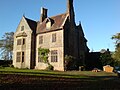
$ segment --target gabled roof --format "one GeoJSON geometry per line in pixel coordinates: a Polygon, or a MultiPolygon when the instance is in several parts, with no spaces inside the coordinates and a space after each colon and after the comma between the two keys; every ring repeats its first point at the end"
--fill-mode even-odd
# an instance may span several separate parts
{"type": "Polygon", "coordinates": [[[28,24],[31,29],[32,30],[34,31],[32,32],[36,32],[37,24],[37,22],[27,18],[24,16],[24,17],[28,24]]]}
{"type": "Polygon", "coordinates": [[[86,40],[83,30],[81,23],[75,28],[78,29],[80,36],[83,37],[84,41],[87,42],[87,38],[86,40]]]}
{"type": "Polygon", "coordinates": [[[46,18],[43,22],[39,22],[37,26],[37,33],[36,31],[37,34],[47,32],[56,30],[60,29],[64,26],[65,22],[66,21],[68,16],[67,13],[62,14],[58,15],[48,18],[46,18]],[[49,20],[50,20],[52,24],[50,29],[48,29],[50,30],[46,29],[46,24],[48,21],[49,20]]]}
{"type": "Polygon", "coordinates": [[[76,28],[79,30],[80,34],[80,35],[84,36],[83,28],[82,27],[81,22],[76,28]]]}

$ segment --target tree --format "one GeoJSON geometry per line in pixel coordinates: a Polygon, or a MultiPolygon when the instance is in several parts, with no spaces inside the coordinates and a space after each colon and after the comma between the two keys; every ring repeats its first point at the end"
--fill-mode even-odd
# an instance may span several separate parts
{"type": "Polygon", "coordinates": [[[101,52],[100,58],[102,65],[102,66],[109,65],[114,66],[115,62],[113,58],[112,59],[112,55],[110,51],[108,50],[110,49],[104,50],[106,49],[102,49],[101,52]]]}
{"type": "Polygon", "coordinates": [[[13,50],[13,44],[14,38],[13,37],[14,33],[12,32],[9,32],[5,33],[0,41],[0,45],[1,55],[1,59],[6,60],[12,60],[13,50]]]}
{"type": "Polygon", "coordinates": [[[115,51],[113,56],[116,61],[120,62],[120,33],[116,33],[118,34],[112,36],[112,39],[115,40],[115,51]]]}
{"type": "Polygon", "coordinates": [[[76,59],[74,59],[76,58],[70,55],[65,55],[64,59],[64,63],[65,71],[70,70],[76,70],[78,65],[78,63],[76,59]]]}

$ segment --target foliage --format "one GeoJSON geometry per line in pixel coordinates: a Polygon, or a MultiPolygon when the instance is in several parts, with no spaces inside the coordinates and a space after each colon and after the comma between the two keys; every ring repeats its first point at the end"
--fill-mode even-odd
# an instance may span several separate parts
{"type": "Polygon", "coordinates": [[[73,56],[69,55],[65,55],[64,59],[65,63],[65,71],[68,70],[75,70],[77,66],[77,61],[73,56]]]}
{"type": "Polygon", "coordinates": [[[12,60],[13,48],[13,37],[14,33],[12,32],[8,32],[6,33],[5,33],[0,41],[1,57],[3,60],[12,60]]]}
{"type": "Polygon", "coordinates": [[[116,33],[118,34],[112,36],[112,39],[115,40],[115,48],[116,46],[115,51],[113,56],[114,58],[117,62],[120,62],[120,33],[116,33]]]}
{"type": "Polygon", "coordinates": [[[114,66],[115,61],[114,60],[112,57],[112,55],[108,49],[107,52],[106,50],[103,54],[102,52],[100,56],[101,63],[102,61],[102,66],[109,65],[114,66]]]}
{"type": "Polygon", "coordinates": [[[47,65],[49,66],[45,69],[48,70],[54,70],[54,67],[51,65],[47,65]]]}
{"type": "Polygon", "coordinates": [[[9,65],[9,67],[14,68],[14,65],[10,64],[12,65],[9,65]]]}
{"type": "Polygon", "coordinates": [[[42,48],[38,48],[38,52],[40,56],[40,59],[43,60],[44,63],[49,63],[48,60],[48,55],[50,51],[49,50],[49,49],[42,48]]]}
{"type": "Polygon", "coordinates": [[[48,64],[48,67],[46,67],[46,70],[53,70],[55,68],[49,63],[48,59],[48,55],[50,51],[49,49],[43,48],[39,48],[38,51],[39,55],[41,60],[43,60],[43,62],[48,64]]]}
{"type": "Polygon", "coordinates": [[[120,33],[116,33],[118,34],[112,36],[112,39],[116,40],[115,44],[118,45],[120,44],[120,33]]]}
{"type": "Polygon", "coordinates": [[[10,67],[8,66],[12,65],[12,60],[0,60],[0,66],[5,67],[10,67]]]}

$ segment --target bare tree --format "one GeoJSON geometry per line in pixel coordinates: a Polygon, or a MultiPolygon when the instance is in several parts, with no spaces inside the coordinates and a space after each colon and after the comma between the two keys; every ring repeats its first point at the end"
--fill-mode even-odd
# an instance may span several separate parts
{"type": "Polygon", "coordinates": [[[6,60],[12,60],[13,48],[13,43],[14,39],[13,38],[14,32],[9,32],[5,33],[0,41],[0,49],[1,59],[6,60]]]}

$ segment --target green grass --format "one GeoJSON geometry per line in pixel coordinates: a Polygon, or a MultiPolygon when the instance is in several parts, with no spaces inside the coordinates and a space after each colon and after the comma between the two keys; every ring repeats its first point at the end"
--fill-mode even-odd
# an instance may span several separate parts
{"type": "Polygon", "coordinates": [[[0,68],[0,74],[14,74],[27,75],[41,76],[45,76],[58,77],[71,78],[87,78],[87,76],[83,76],[82,74],[82,76],[75,74],[64,72],[56,71],[52,71],[38,70],[24,69],[18,69],[6,67],[7,68],[0,68]]]}
{"type": "Polygon", "coordinates": [[[43,76],[59,77],[70,78],[88,78],[94,76],[98,77],[99,75],[99,77],[102,76],[116,76],[116,74],[114,73],[98,72],[84,71],[68,71],[64,72],[60,71],[51,71],[39,70],[25,69],[19,69],[7,67],[3,68],[0,68],[0,74],[13,74],[28,75],[43,76]]]}
{"type": "Polygon", "coordinates": [[[33,90],[33,88],[39,90],[37,89],[46,90],[56,90],[58,89],[63,90],[67,89],[65,90],[120,90],[120,81],[118,77],[117,78],[117,74],[113,73],[107,73],[102,71],[102,72],[83,71],[65,71],[67,72],[59,71],[52,71],[38,70],[24,69],[20,69],[5,67],[6,68],[1,67],[0,70],[0,85],[1,85],[0,89],[3,90],[7,90],[9,88],[11,90],[16,90],[18,87],[18,90],[27,90],[29,86],[29,90],[33,90]]]}

